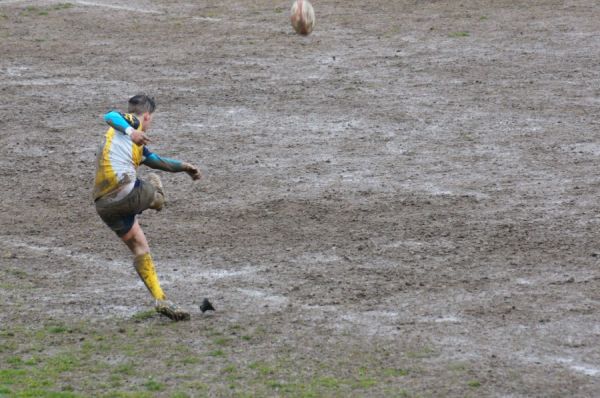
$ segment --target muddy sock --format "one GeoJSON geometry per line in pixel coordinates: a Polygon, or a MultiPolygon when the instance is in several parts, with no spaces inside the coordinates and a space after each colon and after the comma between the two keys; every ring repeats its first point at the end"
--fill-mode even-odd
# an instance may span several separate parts
{"type": "Polygon", "coordinates": [[[134,265],[137,272],[140,277],[154,298],[158,300],[165,300],[166,297],[160,285],[155,269],[153,261],[150,254],[148,253],[135,257],[134,261],[134,265]]]}

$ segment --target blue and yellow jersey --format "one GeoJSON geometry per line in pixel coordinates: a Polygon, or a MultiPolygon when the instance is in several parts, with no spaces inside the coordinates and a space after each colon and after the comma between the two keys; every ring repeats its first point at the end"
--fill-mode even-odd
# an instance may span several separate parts
{"type": "Polygon", "coordinates": [[[116,191],[127,185],[133,186],[137,178],[137,167],[142,163],[151,168],[171,172],[177,172],[186,171],[188,166],[180,161],[163,157],[151,152],[146,146],[137,146],[126,133],[128,128],[141,130],[142,126],[141,121],[133,115],[111,111],[105,115],[104,120],[111,126],[106,133],[104,140],[98,151],[97,160],[97,167],[93,195],[94,200],[116,191]]]}
{"type": "Polygon", "coordinates": [[[93,196],[94,200],[114,191],[122,186],[136,181],[136,177],[137,167],[143,162],[145,153],[149,153],[145,147],[136,145],[129,136],[119,131],[124,131],[121,126],[113,122],[118,121],[123,123],[125,119],[129,125],[125,124],[125,128],[130,126],[136,129],[141,129],[141,122],[134,115],[128,114],[120,114],[116,112],[110,112],[105,116],[105,120],[113,127],[109,128],[105,135],[104,140],[97,155],[97,167],[94,186],[93,196]]]}

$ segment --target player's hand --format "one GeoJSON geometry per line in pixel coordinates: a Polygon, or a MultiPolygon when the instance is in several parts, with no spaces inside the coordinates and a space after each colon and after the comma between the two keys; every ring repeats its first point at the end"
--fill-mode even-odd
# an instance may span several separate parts
{"type": "Polygon", "coordinates": [[[151,142],[151,140],[147,137],[143,131],[136,130],[130,136],[132,141],[139,146],[142,146],[147,144],[151,142]]]}
{"type": "Polygon", "coordinates": [[[193,180],[197,180],[201,179],[202,175],[199,169],[195,166],[188,163],[185,163],[185,171],[192,179],[193,180]]]}

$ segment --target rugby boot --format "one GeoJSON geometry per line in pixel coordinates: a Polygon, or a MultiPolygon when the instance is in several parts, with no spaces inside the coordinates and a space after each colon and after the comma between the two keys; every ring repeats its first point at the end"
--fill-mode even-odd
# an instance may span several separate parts
{"type": "Polygon", "coordinates": [[[168,300],[156,300],[155,308],[158,313],[167,317],[174,321],[185,321],[190,320],[190,315],[189,313],[172,302],[168,300]]]}

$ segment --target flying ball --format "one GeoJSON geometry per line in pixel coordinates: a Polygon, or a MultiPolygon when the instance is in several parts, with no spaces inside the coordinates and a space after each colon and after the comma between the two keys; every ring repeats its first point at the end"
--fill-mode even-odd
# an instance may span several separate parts
{"type": "Polygon", "coordinates": [[[309,35],[312,31],[314,27],[315,23],[315,17],[314,10],[310,2],[306,0],[295,0],[291,8],[291,23],[296,33],[303,35],[309,35]]]}

